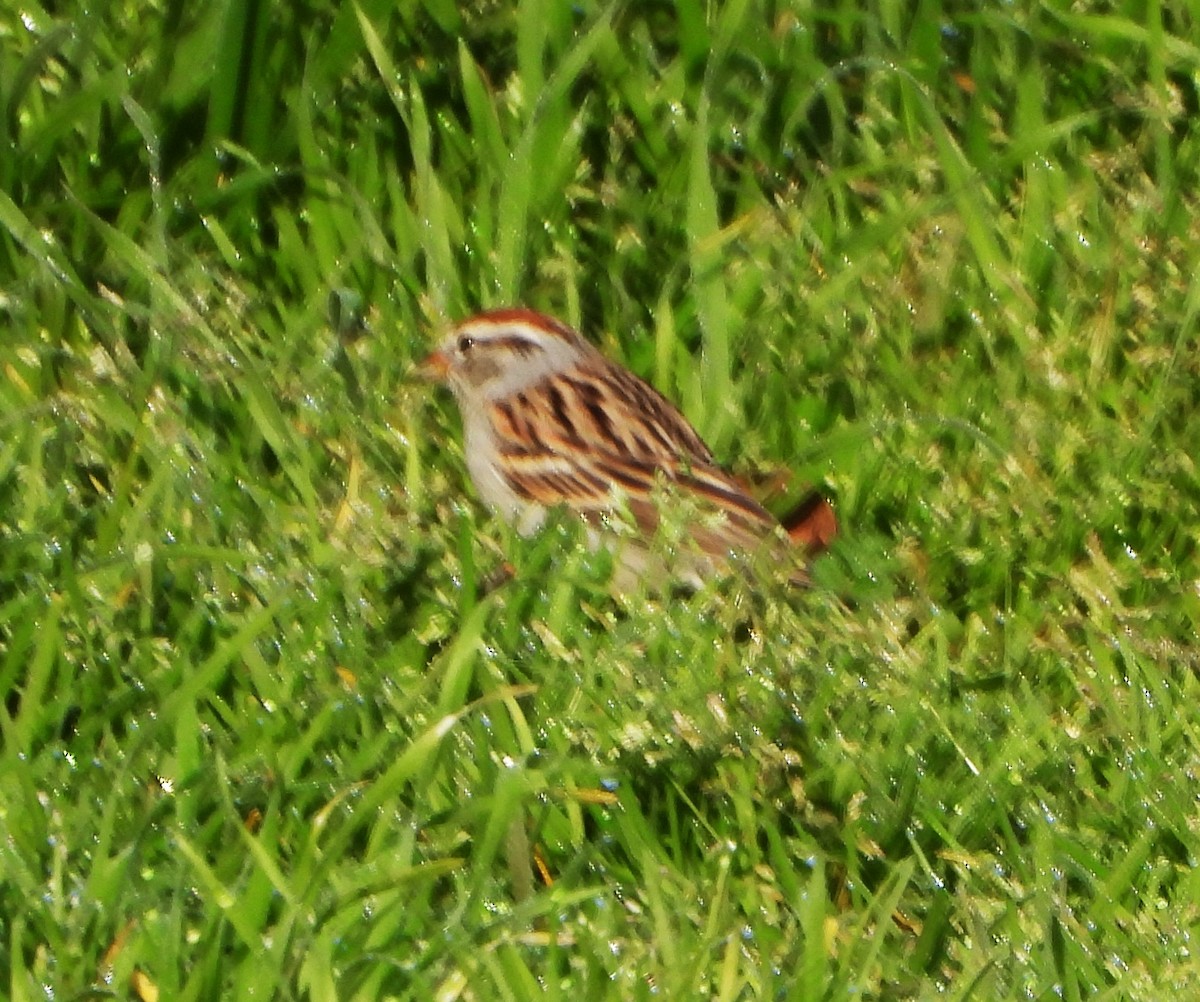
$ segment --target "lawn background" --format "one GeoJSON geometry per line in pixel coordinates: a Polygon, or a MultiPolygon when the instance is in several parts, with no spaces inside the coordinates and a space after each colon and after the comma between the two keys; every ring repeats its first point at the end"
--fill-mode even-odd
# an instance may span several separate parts
{"type": "Polygon", "coordinates": [[[1200,22],[1187,2],[953,4],[948,2],[385,4],[28,4],[0,15],[0,994],[10,998],[319,999],[719,998],[1162,999],[1200,992],[1200,835],[1198,730],[1200,294],[1200,22]],[[581,552],[569,525],[518,542],[477,505],[465,477],[453,404],[404,374],[450,319],[513,301],[563,316],[678,402],[734,470],[794,472],[777,509],[815,483],[835,500],[844,533],[806,593],[734,581],[692,596],[610,599],[603,560],[581,552]],[[507,557],[518,577],[482,598],[479,584],[507,557]]]}

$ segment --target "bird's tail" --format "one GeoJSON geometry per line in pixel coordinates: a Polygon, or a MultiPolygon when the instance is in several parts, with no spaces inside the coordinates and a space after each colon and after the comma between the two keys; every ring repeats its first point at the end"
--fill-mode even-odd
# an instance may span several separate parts
{"type": "Polygon", "coordinates": [[[819,554],[829,547],[838,532],[837,520],[831,505],[822,495],[815,491],[805,497],[796,508],[781,519],[782,525],[793,542],[802,547],[811,555],[819,554]]]}

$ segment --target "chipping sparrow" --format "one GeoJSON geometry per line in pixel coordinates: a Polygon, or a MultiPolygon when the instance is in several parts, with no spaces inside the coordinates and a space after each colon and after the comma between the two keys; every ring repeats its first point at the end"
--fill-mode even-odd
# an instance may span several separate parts
{"type": "MultiPolygon", "coordinates": [[[[566,324],[525,308],[486,311],[455,326],[417,371],[448,386],[456,396],[463,420],[467,468],[482,499],[524,536],[534,532],[556,504],[580,514],[592,543],[612,545],[616,559],[615,587],[626,591],[659,567],[646,544],[658,529],[660,504],[672,495],[692,506],[686,533],[691,542],[666,571],[695,587],[725,568],[731,554],[764,551],[789,561],[787,539],[811,552],[824,547],[837,531],[832,511],[818,496],[785,522],[786,529],[752,497],[738,480],[718,466],[706,444],[674,405],[629,370],[609,360],[566,324]]],[[[805,580],[797,560],[793,579],[805,580]]]]}

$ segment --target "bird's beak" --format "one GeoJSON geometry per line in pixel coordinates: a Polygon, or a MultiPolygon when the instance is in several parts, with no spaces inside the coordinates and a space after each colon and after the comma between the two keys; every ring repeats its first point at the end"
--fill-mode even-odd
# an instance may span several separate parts
{"type": "Polygon", "coordinates": [[[435,350],[415,366],[413,373],[416,377],[427,381],[442,382],[446,380],[450,367],[450,359],[442,350],[435,350]]]}

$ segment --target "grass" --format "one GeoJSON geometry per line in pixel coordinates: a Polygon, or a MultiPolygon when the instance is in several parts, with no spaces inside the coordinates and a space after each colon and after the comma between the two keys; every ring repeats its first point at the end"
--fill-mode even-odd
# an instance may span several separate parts
{"type": "Polygon", "coordinates": [[[229,2],[0,13],[0,632],[0,995],[33,998],[579,998],[1156,999],[1200,985],[1197,799],[1200,588],[1196,322],[1200,311],[1196,23],[1186,4],[886,4],[464,5],[361,2],[290,10],[229,2]],[[562,315],[677,400],[734,469],[786,469],[834,496],[844,532],[806,594],[730,581],[695,595],[612,599],[605,566],[564,524],[521,542],[479,508],[466,480],[453,404],[403,376],[444,323],[481,306],[520,301],[562,315]],[[507,558],[515,580],[481,597],[479,585],[507,558]]]}

